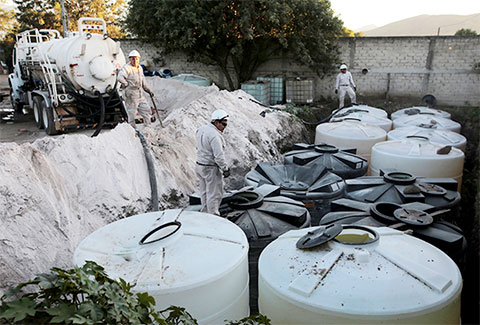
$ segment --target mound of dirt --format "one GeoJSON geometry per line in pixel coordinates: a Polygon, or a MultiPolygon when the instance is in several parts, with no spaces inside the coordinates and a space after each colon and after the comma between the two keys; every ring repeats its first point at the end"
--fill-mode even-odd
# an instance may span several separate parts
{"type": "MultiPolygon", "coordinates": [[[[37,273],[45,272],[52,267],[71,267],[74,250],[80,241],[91,232],[113,221],[136,214],[148,212],[150,207],[150,187],[147,168],[142,146],[133,128],[126,124],[121,124],[111,131],[104,131],[96,138],[73,133],[56,137],[46,137],[29,144],[0,143],[0,252],[0,276],[3,280],[0,285],[0,296],[9,287],[16,283],[30,279],[37,273]]],[[[280,148],[298,142],[305,141],[306,131],[302,124],[286,113],[278,112],[268,113],[265,118],[259,114],[264,108],[250,101],[251,96],[241,91],[221,91],[215,86],[203,88],[168,80],[154,81],[149,80],[157,103],[165,105],[163,129],[157,124],[142,131],[153,154],[159,193],[159,204],[161,208],[176,208],[186,206],[188,195],[196,190],[197,180],[194,170],[195,164],[195,132],[197,128],[209,122],[210,114],[217,109],[225,109],[230,115],[229,125],[225,132],[227,158],[230,162],[232,175],[226,182],[226,189],[241,188],[244,175],[260,161],[279,162],[281,158],[280,148]]]]}

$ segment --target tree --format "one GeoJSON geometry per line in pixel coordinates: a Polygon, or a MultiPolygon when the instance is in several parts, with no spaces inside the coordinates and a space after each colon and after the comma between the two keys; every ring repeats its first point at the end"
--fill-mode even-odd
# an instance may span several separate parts
{"type": "MultiPolygon", "coordinates": [[[[121,17],[126,7],[126,0],[112,0],[108,1],[100,0],[65,0],[65,6],[68,17],[68,31],[75,31],[78,29],[77,24],[79,18],[84,17],[95,17],[102,18],[106,21],[108,34],[112,37],[121,37],[125,35],[122,31],[120,25],[121,17]]],[[[17,20],[20,24],[19,29],[20,31],[34,28],[62,30],[61,11],[59,0],[15,0],[17,7],[17,20]]]]}
{"type": "Polygon", "coordinates": [[[15,41],[14,34],[13,32],[16,26],[15,14],[13,7],[9,8],[6,0],[0,0],[0,25],[2,28],[0,31],[0,49],[2,54],[0,58],[1,60],[6,62],[11,70],[11,54],[15,41]]]}
{"type": "Polygon", "coordinates": [[[463,28],[459,30],[453,35],[458,36],[476,36],[478,35],[477,32],[471,29],[467,29],[463,28]]]}
{"type": "Polygon", "coordinates": [[[338,36],[345,37],[363,37],[365,36],[363,32],[355,32],[352,30],[346,27],[344,27],[342,33],[338,36]]]}
{"type": "Polygon", "coordinates": [[[131,0],[126,20],[126,28],[134,34],[163,48],[166,53],[181,51],[188,55],[192,60],[208,64],[218,65],[226,77],[230,89],[239,88],[241,82],[248,80],[256,69],[274,55],[286,49],[298,62],[311,68],[320,76],[332,68],[337,56],[336,35],[341,34],[343,22],[334,16],[328,0],[204,0],[181,1],[159,0],[131,0]],[[229,66],[233,66],[234,76],[231,75],[229,66]]]}

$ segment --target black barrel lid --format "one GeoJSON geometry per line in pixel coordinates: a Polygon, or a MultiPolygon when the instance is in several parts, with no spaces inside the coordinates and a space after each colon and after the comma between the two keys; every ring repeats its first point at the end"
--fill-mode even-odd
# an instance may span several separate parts
{"type": "Polygon", "coordinates": [[[276,165],[271,165],[263,162],[257,164],[256,168],[245,175],[245,181],[247,185],[257,186],[265,184],[275,185],[281,188],[283,195],[302,200],[313,199],[329,198],[342,195],[344,190],[344,180],[339,176],[330,172],[318,162],[314,162],[306,166],[302,166],[294,164],[276,165]]]}
{"type": "Polygon", "coordinates": [[[451,178],[433,178],[417,177],[409,173],[397,171],[393,171],[385,172],[381,171],[380,176],[368,176],[345,180],[346,187],[345,196],[347,198],[366,203],[389,202],[397,204],[403,204],[413,202],[420,202],[432,205],[437,209],[451,208],[457,205],[460,201],[460,194],[457,190],[457,182],[451,178]]]}
{"type": "Polygon", "coordinates": [[[400,208],[392,212],[395,219],[406,224],[416,226],[427,226],[433,223],[434,220],[432,216],[424,211],[412,209],[400,208]]]}
{"type": "Polygon", "coordinates": [[[363,157],[356,155],[356,149],[352,147],[337,147],[333,145],[325,143],[321,143],[314,145],[309,145],[301,143],[294,145],[294,150],[284,154],[284,164],[288,165],[292,164],[300,166],[308,166],[310,167],[315,164],[325,167],[329,171],[345,179],[353,178],[365,175],[368,169],[368,161],[363,157]]]}
{"type": "Polygon", "coordinates": [[[316,247],[321,245],[333,239],[343,230],[343,226],[339,224],[331,224],[327,226],[322,226],[312,231],[308,232],[297,241],[296,247],[300,249],[306,249],[316,247]]]}
{"type": "MultiPolygon", "coordinates": [[[[311,218],[309,212],[301,201],[297,201],[287,197],[279,196],[280,190],[278,186],[268,185],[263,185],[257,188],[247,187],[237,191],[224,194],[219,210],[220,216],[226,218],[240,227],[245,233],[250,242],[272,240],[287,231],[311,226],[311,218]]],[[[199,194],[192,194],[190,198],[191,205],[186,210],[200,210],[200,201],[199,194]]]]}
{"type": "Polygon", "coordinates": [[[401,206],[397,204],[389,202],[380,202],[373,204],[370,208],[370,212],[372,217],[373,217],[379,221],[386,224],[391,224],[397,221],[394,216],[394,212],[399,209],[401,208],[401,206]]]}

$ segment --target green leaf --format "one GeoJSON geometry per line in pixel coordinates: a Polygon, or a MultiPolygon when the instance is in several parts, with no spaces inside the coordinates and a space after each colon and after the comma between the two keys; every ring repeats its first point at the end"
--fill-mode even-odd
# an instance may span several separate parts
{"type": "Polygon", "coordinates": [[[22,297],[21,299],[14,301],[5,303],[8,309],[5,310],[0,316],[0,317],[9,319],[13,319],[14,322],[20,321],[24,319],[28,316],[34,316],[36,312],[36,302],[31,299],[27,297],[22,297]]]}
{"type": "Polygon", "coordinates": [[[51,320],[50,322],[53,323],[60,323],[65,322],[65,323],[70,320],[70,318],[74,316],[76,312],[76,309],[74,305],[69,304],[65,303],[62,303],[55,307],[46,309],[46,311],[49,315],[54,316],[51,320]]]}
{"type": "Polygon", "coordinates": [[[104,312],[101,306],[98,305],[93,302],[89,301],[88,301],[81,304],[80,305],[78,309],[78,313],[86,317],[90,317],[91,320],[96,321],[100,321],[102,320],[104,316],[104,312]]]}

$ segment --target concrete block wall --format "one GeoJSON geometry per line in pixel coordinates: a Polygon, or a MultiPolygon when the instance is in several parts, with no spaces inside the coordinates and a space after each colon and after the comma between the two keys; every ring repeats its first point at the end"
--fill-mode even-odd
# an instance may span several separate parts
{"type": "MultiPolygon", "coordinates": [[[[428,93],[435,96],[439,104],[463,106],[480,106],[480,70],[474,68],[475,64],[480,65],[480,37],[429,36],[427,37],[377,37],[339,38],[339,65],[343,63],[347,64],[355,80],[359,95],[385,97],[388,93],[389,97],[404,96],[421,98],[428,93]],[[364,69],[368,70],[367,74],[361,73],[364,69]]],[[[193,73],[209,78],[222,88],[227,88],[228,84],[220,69],[214,66],[191,62],[181,53],[164,55],[160,49],[137,40],[120,40],[122,48],[125,54],[136,48],[143,55],[142,60],[149,60],[154,70],[169,68],[176,74],[183,73],[193,73]],[[154,58],[160,58],[159,62],[154,62],[154,58]]],[[[300,65],[289,57],[288,53],[277,53],[279,54],[259,67],[252,79],[262,75],[281,75],[285,78],[297,77],[314,79],[316,99],[335,96],[334,85],[337,72],[325,76],[319,77],[307,67],[300,65]]]]}

